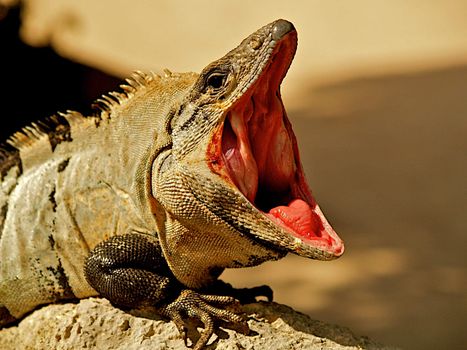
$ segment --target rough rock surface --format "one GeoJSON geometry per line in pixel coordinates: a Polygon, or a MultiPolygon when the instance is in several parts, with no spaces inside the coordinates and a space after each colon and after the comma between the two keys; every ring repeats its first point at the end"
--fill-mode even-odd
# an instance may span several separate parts
{"type": "MultiPolygon", "coordinates": [[[[75,303],[58,304],[46,306],[34,312],[24,319],[16,326],[0,330],[0,349],[8,350],[13,349],[109,349],[186,349],[174,324],[163,320],[151,313],[133,310],[128,313],[114,307],[105,299],[91,298],[75,303]]],[[[259,302],[243,306],[243,310],[248,317],[248,322],[253,332],[249,335],[244,335],[229,329],[218,329],[208,344],[208,349],[349,349],[390,349],[374,342],[365,337],[356,336],[347,328],[317,321],[286,306],[274,303],[259,302]]],[[[189,338],[196,337],[196,324],[194,320],[189,327],[189,338]]]]}

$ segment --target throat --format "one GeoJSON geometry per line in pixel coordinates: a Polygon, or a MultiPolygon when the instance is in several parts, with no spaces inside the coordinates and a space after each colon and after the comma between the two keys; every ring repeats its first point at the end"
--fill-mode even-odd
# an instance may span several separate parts
{"type": "Polygon", "coordinates": [[[176,279],[188,287],[197,289],[209,286],[215,281],[225,268],[236,268],[254,266],[258,265],[266,261],[279,259],[285,256],[285,252],[273,249],[247,236],[240,236],[233,234],[231,229],[227,226],[212,226],[199,231],[187,228],[178,221],[173,221],[172,230],[168,230],[161,239],[161,244],[166,260],[176,279]]]}
{"type": "Polygon", "coordinates": [[[276,196],[288,191],[297,168],[294,153],[292,140],[284,122],[284,109],[278,93],[273,93],[268,96],[261,91],[244,99],[231,110],[226,117],[222,137],[222,151],[226,166],[233,182],[251,203],[262,205],[266,196],[262,195],[258,198],[258,192],[268,193],[269,198],[272,193],[276,196]]]}

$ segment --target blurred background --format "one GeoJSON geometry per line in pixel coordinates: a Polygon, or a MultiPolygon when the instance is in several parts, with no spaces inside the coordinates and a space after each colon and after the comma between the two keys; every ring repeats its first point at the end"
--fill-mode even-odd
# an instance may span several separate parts
{"type": "Polygon", "coordinates": [[[135,69],[159,72],[165,67],[175,71],[200,71],[206,64],[223,55],[253,31],[277,18],[293,21],[299,33],[299,46],[295,60],[283,85],[283,98],[299,142],[303,164],[315,196],[335,229],[346,242],[346,254],[334,262],[316,262],[294,256],[253,268],[227,271],[222,277],[238,287],[269,284],[275,292],[275,299],[317,319],[348,326],[358,334],[367,335],[384,343],[408,349],[467,349],[467,2],[462,0],[432,1],[420,0],[288,1],[174,1],[60,0],[0,0],[1,134],[2,140],[20,127],[56,112],[72,109],[87,113],[93,100],[106,91],[113,90],[135,69]]]}

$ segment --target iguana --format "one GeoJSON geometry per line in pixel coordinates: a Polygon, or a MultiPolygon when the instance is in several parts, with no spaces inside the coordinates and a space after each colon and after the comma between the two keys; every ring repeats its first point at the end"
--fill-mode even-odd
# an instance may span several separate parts
{"type": "Polygon", "coordinates": [[[296,52],[297,34],[293,24],[284,20],[278,20],[263,27],[248,37],[236,48],[204,68],[200,74],[166,72],[164,76],[136,73],[122,86],[122,91],[110,93],[99,100],[95,115],[85,117],[76,112],[60,113],[43,122],[35,123],[10,137],[1,150],[0,236],[0,325],[4,326],[19,319],[39,306],[60,300],[101,295],[116,305],[126,307],[151,306],[175,322],[181,333],[185,333],[184,317],[199,318],[205,326],[194,348],[201,349],[212,335],[216,320],[247,328],[246,322],[233,308],[239,300],[250,301],[261,295],[272,297],[272,292],[265,286],[250,290],[237,290],[217,279],[224,269],[252,266],[283,257],[289,252],[313,259],[329,260],[340,256],[344,250],[343,243],[328,222],[312,196],[303,172],[296,140],[281,100],[280,85],[296,52]]]}

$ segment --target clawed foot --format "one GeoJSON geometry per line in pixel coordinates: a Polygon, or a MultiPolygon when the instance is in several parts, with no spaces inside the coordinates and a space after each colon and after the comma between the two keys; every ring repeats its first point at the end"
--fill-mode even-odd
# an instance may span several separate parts
{"type": "Polygon", "coordinates": [[[200,350],[205,346],[214,331],[214,320],[223,320],[232,324],[236,327],[243,333],[247,334],[249,330],[247,322],[240,316],[235,313],[224,308],[234,309],[239,310],[239,301],[230,296],[222,296],[201,294],[191,290],[183,290],[178,298],[174,301],[159,309],[162,314],[170,319],[175,323],[187,346],[187,330],[182,316],[186,316],[199,319],[204,325],[204,330],[193,348],[195,350],[200,350]]]}

